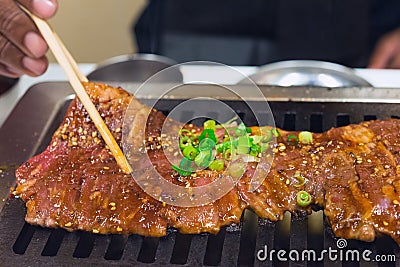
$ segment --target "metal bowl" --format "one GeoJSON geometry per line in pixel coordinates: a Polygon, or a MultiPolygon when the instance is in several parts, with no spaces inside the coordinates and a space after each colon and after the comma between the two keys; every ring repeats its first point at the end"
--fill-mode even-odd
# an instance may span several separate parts
{"type": "MultiPolygon", "coordinates": [[[[110,58],[98,64],[95,69],[88,75],[88,79],[92,81],[128,83],[131,82],[143,82],[158,72],[168,67],[175,65],[176,62],[166,57],[152,54],[129,54],[127,55],[122,55],[110,58]]],[[[157,82],[181,82],[183,79],[182,73],[177,70],[169,75],[161,75],[157,82]]]]}
{"type": "MultiPolygon", "coordinates": [[[[292,60],[290,61],[283,61],[262,66],[259,71],[249,76],[250,79],[257,84],[262,85],[291,86],[304,86],[327,87],[372,87],[372,85],[361,77],[357,76],[353,70],[345,66],[333,63],[313,60],[292,60]]],[[[251,82],[247,79],[244,79],[238,83],[245,84],[251,82]]]]}

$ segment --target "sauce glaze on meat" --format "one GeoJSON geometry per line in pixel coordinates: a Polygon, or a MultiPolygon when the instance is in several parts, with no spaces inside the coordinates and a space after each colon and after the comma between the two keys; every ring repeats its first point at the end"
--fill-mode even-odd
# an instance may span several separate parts
{"type": "MultiPolygon", "coordinates": [[[[79,229],[99,233],[141,234],[147,236],[164,236],[170,226],[184,233],[218,232],[222,226],[239,222],[244,209],[249,208],[255,211],[258,216],[274,221],[282,219],[285,211],[300,214],[310,213],[312,208],[317,209],[323,208],[335,236],[373,242],[377,233],[388,234],[400,245],[400,121],[395,119],[367,122],[333,129],[321,134],[313,134],[314,143],[306,145],[286,143],[287,136],[298,133],[279,130],[282,136],[276,148],[272,167],[262,185],[252,193],[248,190],[252,173],[256,167],[255,163],[249,164],[243,177],[230,192],[215,202],[203,206],[186,208],[169,205],[149,197],[135,182],[131,175],[124,174],[119,168],[80,102],[75,99],[71,104],[63,121],[46,150],[20,166],[17,171],[17,192],[27,205],[26,222],[47,227],[60,227],[71,231],[79,229]],[[299,190],[305,190],[312,195],[312,205],[304,208],[297,205],[296,196],[299,190]],[[307,182],[301,189],[295,186],[298,182],[295,176],[300,172],[307,182]]],[[[135,101],[130,106],[138,114],[148,109],[125,91],[102,84],[86,83],[86,89],[115,138],[120,144],[124,113],[130,102],[135,101]]],[[[165,118],[160,112],[152,110],[148,122],[147,145],[155,148],[148,154],[165,178],[179,184],[179,178],[162,152],[157,138],[165,118]]],[[[189,177],[191,185],[196,186],[212,179],[219,174],[215,171],[203,170],[194,177],[189,177]]]]}

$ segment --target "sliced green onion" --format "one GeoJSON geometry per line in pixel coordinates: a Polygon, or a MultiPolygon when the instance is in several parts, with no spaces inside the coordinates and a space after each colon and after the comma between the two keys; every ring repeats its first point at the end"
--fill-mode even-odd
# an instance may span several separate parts
{"type": "Polygon", "coordinates": [[[199,139],[199,141],[204,140],[202,139],[208,138],[212,139],[216,144],[217,142],[217,141],[214,131],[210,129],[206,129],[200,134],[199,139]]]}
{"type": "Polygon", "coordinates": [[[269,148],[270,150],[270,144],[268,143],[262,143],[260,147],[260,152],[264,152],[268,150],[269,148]]]}
{"type": "Polygon", "coordinates": [[[200,151],[200,153],[196,156],[195,160],[195,164],[200,167],[208,167],[211,162],[213,159],[212,151],[210,150],[203,150],[205,151],[200,151]]]}
{"type": "Polygon", "coordinates": [[[232,152],[231,148],[228,148],[224,153],[223,159],[224,158],[226,160],[231,160],[232,156],[232,152]]]}
{"type": "Polygon", "coordinates": [[[312,133],[307,131],[303,131],[299,133],[299,141],[303,144],[311,144],[313,141],[312,133]]]}
{"type": "Polygon", "coordinates": [[[176,173],[177,171],[179,175],[183,176],[187,176],[191,175],[192,172],[188,171],[186,171],[180,168],[175,165],[172,165],[172,169],[176,171],[176,173]]]}
{"type": "Polygon", "coordinates": [[[273,137],[273,135],[272,130],[270,131],[266,131],[262,136],[262,142],[266,143],[271,141],[273,137]]]}
{"type": "Polygon", "coordinates": [[[209,168],[211,170],[222,171],[224,167],[224,160],[218,159],[219,160],[215,160],[210,163],[209,168]]]}
{"type": "Polygon", "coordinates": [[[192,134],[192,132],[191,131],[187,129],[181,128],[179,131],[179,137],[187,136],[191,136],[192,134]]]}
{"type": "Polygon", "coordinates": [[[204,129],[211,129],[211,130],[215,131],[216,127],[216,122],[213,120],[208,120],[206,121],[205,121],[203,125],[204,127],[204,129]]]}
{"type": "Polygon", "coordinates": [[[281,137],[281,135],[278,129],[277,128],[273,128],[271,131],[272,134],[276,137],[281,137]]]}
{"type": "Polygon", "coordinates": [[[246,134],[247,133],[246,126],[245,127],[244,123],[240,123],[236,129],[234,131],[237,136],[242,136],[246,134]]]}
{"type": "Polygon", "coordinates": [[[216,128],[226,128],[230,126],[235,123],[237,122],[235,122],[238,118],[238,116],[234,116],[234,117],[230,119],[224,123],[221,124],[216,126],[216,128]]]}
{"type": "Polygon", "coordinates": [[[310,194],[308,192],[304,191],[299,191],[297,194],[297,204],[301,207],[306,207],[311,204],[312,198],[310,194]]]}
{"type": "Polygon", "coordinates": [[[287,141],[290,143],[288,144],[295,145],[297,144],[299,140],[297,136],[293,135],[289,135],[287,138],[287,141]]]}
{"type": "Polygon", "coordinates": [[[250,140],[251,140],[253,144],[257,144],[261,142],[263,138],[264,137],[260,136],[256,135],[257,136],[250,136],[250,140]]]}
{"type": "Polygon", "coordinates": [[[297,170],[294,175],[294,179],[295,178],[297,179],[299,183],[294,185],[294,187],[298,188],[304,186],[306,182],[306,178],[305,180],[304,176],[302,176],[300,171],[298,170],[297,170]]]}
{"type": "Polygon", "coordinates": [[[195,158],[199,153],[196,148],[195,149],[192,145],[188,145],[184,148],[183,153],[184,157],[185,157],[191,160],[194,160],[195,158]]]}
{"type": "Polygon", "coordinates": [[[250,149],[250,153],[248,153],[252,156],[258,156],[258,155],[261,151],[261,146],[257,145],[258,144],[255,144],[251,145],[250,149]]]}
{"type": "Polygon", "coordinates": [[[230,165],[229,165],[228,169],[228,173],[234,178],[236,179],[241,177],[243,174],[245,170],[244,169],[244,164],[242,163],[234,163],[230,165]]]}
{"type": "Polygon", "coordinates": [[[187,136],[182,136],[181,138],[180,136],[179,142],[179,146],[182,151],[185,150],[183,149],[189,145],[191,145],[191,139],[187,136]]]}
{"type": "Polygon", "coordinates": [[[252,128],[250,127],[246,127],[246,132],[251,134],[252,132],[252,128]]]}
{"type": "Polygon", "coordinates": [[[199,150],[201,151],[208,150],[212,150],[215,146],[215,142],[210,138],[204,138],[206,139],[202,139],[199,144],[199,150]]]}
{"type": "Polygon", "coordinates": [[[180,163],[179,166],[179,168],[183,170],[192,172],[194,171],[193,166],[193,161],[186,158],[183,158],[180,163]]]}

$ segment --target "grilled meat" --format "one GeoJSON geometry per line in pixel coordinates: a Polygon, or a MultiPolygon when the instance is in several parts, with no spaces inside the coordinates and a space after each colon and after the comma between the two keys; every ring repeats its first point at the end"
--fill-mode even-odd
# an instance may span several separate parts
{"type": "MultiPolygon", "coordinates": [[[[17,171],[17,192],[26,203],[27,209],[26,222],[48,227],[61,227],[71,231],[79,229],[99,233],[139,234],[149,236],[163,236],[170,226],[184,233],[218,232],[221,226],[239,222],[244,208],[251,208],[261,217],[274,221],[282,219],[285,211],[300,214],[310,213],[312,208],[323,208],[334,234],[341,237],[372,241],[377,233],[388,234],[400,245],[400,195],[400,157],[398,153],[400,149],[400,121],[393,119],[381,121],[374,121],[333,129],[321,134],[314,134],[314,143],[305,145],[293,145],[286,141],[288,136],[297,133],[280,131],[282,136],[274,150],[274,162],[262,185],[253,192],[249,191],[250,180],[257,163],[249,163],[242,178],[230,192],[215,202],[197,207],[179,207],[166,204],[150,197],[135,183],[134,179],[120,170],[79,100],[73,100],[62,124],[53,136],[51,143],[45,151],[24,163],[17,171]],[[297,205],[296,196],[301,189],[311,193],[313,203],[305,208],[297,205]],[[299,186],[298,175],[306,180],[305,184],[299,186]]],[[[125,91],[100,84],[87,83],[85,87],[117,141],[121,143],[121,130],[125,111],[130,101],[135,101],[130,106],[135,111],[135,124],[145,123],[142,118],[143,111],[150,111],[125,91]]],[[[165,118],[161,113],[151,109],[148,124],[146,145],[151,148],[149,156],[155,166],[165,179],[180,185],[187,181],[194,187],[209,182],[218,177],[218,172],[205,170],[197,173],[197,177],[179,178],[166,158],[158,141],[165,118]]],[[[135,140],[142,145],[144,140],[135,140]]],[[[253,131],[259,130],[254,126],[253,131]]]]}

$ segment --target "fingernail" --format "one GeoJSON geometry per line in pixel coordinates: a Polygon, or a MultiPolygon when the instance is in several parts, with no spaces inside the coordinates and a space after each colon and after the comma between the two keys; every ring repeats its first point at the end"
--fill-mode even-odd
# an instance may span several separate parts
{"type": "Polygon", "coordinates": [[[34,32],[30,32],[25,35],[24,42],[24,44],[33,55],[38,58],[43,57],[46,53],[48,48],[47,45],[40,35],[34,32]]]}
{"type": "Polygon", "coordinates": [[[22,59],[22,63],[25,68],[29,70],[34,74],[36,75],[40,75],[44,73],[47,67],[47,65],[43,62],[39,60],[30,58],[29,57],[25,57],[22,59]]]}
{"type": "Polygon", "coordinates": [[[35,10],[42,18],[49,18],[55,14],[57,8],[55,3],[49,0],[34,0],[33,3],[35,10]]]}

